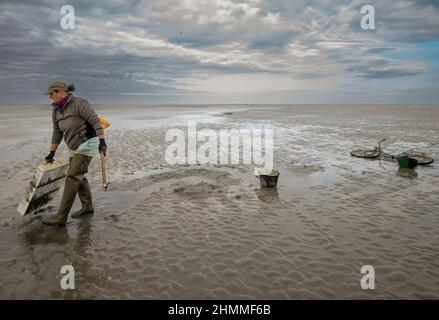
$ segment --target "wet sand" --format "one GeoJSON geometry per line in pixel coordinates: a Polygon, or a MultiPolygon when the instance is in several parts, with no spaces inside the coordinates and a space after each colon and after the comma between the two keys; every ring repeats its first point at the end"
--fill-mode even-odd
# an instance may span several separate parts
{"type": "MultiPolygon", "coordinates": [[[[64,228],[54,228],[43,225],[32,214],[23,218],[15,212],[36,167],[48,152],[51,133],[51,106],[0,107],[0,228],[0,298],[59,299],[99,298],[134,299],[408,299],[439,298],[439,121],[439,106],[229,106],[97,106],[97,111],[113,123],[107,131],[109,177],[111,182],[106,193],[101,188],[98,158],[92,161],[88,175],[94,197],[95,215],[73,220],[64,228]],[[261,189],[252,165],[169,165],[165,160],[165,132],[171,128],[186,129],[188,119],[197,121],[197,129],[237,129],[267,127],[274,129],[274,163],[280,174],[278,189],[261,189]],[[437,160],[433,165],[403,171],[393,162],[352,158],[349,153],[353,149],[365,146],[373,147],[380,138],[388,138],[384,146],[387,152],[396,153],[415,147],[428,151],[437,160]],[[76,289],[64,291],[60,288],[61,266],[71,264],[76,272],[76,289]],[[363,290],[360,285],[362,265],[372,265],[375,269],[375,290],[363,290]]],[[[45,212],[55,211],[60,199],[60,192],[45,212]]],[[[67,155],[66,148],[63,144],[56,155],[67,155]]],[[[73,209],[80,209],[78,199],[73,209]]]]}

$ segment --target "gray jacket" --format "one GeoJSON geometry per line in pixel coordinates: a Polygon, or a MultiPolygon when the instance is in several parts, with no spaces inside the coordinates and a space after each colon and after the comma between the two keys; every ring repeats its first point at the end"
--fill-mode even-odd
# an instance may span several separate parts
{"type": "Polygon", "coordinates": [[[60,144],[64,135],[64,140],[69,149],[74,150],[82,143],[88,140],[89,138],[103,134],[103,129],[100,121],[92,106],[84,99],[70,95],[63,107],[58,106],[56,103],[52,103],[53,109],[52,115],[53,127],[52,144],[60,144]]]}

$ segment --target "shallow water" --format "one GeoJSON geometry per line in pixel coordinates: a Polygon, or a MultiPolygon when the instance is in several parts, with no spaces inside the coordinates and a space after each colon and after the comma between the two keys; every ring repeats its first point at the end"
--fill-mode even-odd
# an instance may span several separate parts
{"type": "MultiPolygon", "coordinates": [[[[50,141],[50,108],[40,106],[37,113],[31,108],[0,108],[2,119],[0,130],[1,157],[0,184],[0,298],[107,298],[240,299],[355,298],[368,299],[399,298],[439,298],[439,174],[437,163],[412,170],[402,170],[393,162],[352,158],[349,153],[353,149],[365,146],[373,147],[380,138],[387,138],[383,148],[390,153],[398,153],[413,147],[425,149],[437,160],[439,153],[439,106],[254,106],[253,107],[233,106],[196,107],[97,107],[98,113],[109,119],[113,125],[107,130],[109,175],[111,183],[106,193],[100,188],[98,160],[93,160],[89,172],[96,212],[93,216],[72,220],[65,228],[53,228],[42,225],[34,216],[20,217],[15,211],[35,168],[46,155],[50,141]],[[165,133],[170,127],[186,130],[187,120],[197,121],[197,128],[223,129],[274,128],[274,163],[280,174],[277,189],[261,189],[252,165],[195,165],[169,166],[164,158],[166,148],[165,133]],[[69,263],[75,268],[76,290],[66,291],[60,288],[61,267],[69,263]],[[362,290],[360,268],[367,264],[375,268],[376,290],[362,290]]],[[[55,211],[60,199],[59,195],[46,211],[55,211]]],[[[57,154],[66,154],[65,146],[57,154]]]]}

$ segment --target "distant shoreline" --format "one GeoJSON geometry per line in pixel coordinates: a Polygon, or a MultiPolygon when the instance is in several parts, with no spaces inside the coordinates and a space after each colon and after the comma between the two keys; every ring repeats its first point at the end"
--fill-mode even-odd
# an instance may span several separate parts
{"type": "MultiPolygon", "coordinates": [[[[366,104],[340,104],[308,104],[304,103],[294,104],[288,104],[282,103],[274,104],[256,103],[252,104],[236,103],[226,103],[222,104],[218,103],[192,104],[188,103],[162,104],[156,104],[158,103],[150,104],[147,103],[143,104],[117,103],[112,104],[110,103],[91,103],[97,107],[122,107],[120,106],[129,107],[174,107],[178,106],[185,107],[206,107],[213,106],[211,107],[220,106],[245,106],[249,107],[256,106],[439,106],[439,102],[436,104],[427,103],[409,104],[411,103],[403,104],[390,104],[386,103],[366,104]]],[[[0,104],[0,108],[9,107],[27,107],[50,106],[50,103],[45,104],[41,103],[36,104],[0,104]]]]}

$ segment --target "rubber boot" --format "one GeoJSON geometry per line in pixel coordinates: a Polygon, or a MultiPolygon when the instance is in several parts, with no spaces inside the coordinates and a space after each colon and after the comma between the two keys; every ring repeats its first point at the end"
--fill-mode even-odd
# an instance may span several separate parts
{"type": "Polygon", "coordinates": [[[88,156],[80,154],[75,154],[73,158],[70,159],[70,165],[66,175],[66,178],[63,196],[61,202],[58,212],[54,215],[49,217],[42,217],[41,220],[42,223],[53,226],[61,226],[66,224],[68,216],[77,194],[82,183],[84,178],[84,174],[88,172],[88,166],[92,158],[88,156]]]}
{"type": "Polygon", "coordinates": [[[84,177],[78,191],[78,195],[80,199],[82,206],[82,208],[78,211],[74,212],[71,216],[73,218],[78,218],[84,215],[94,213],[94,210],[92,202],[92,196],[87,178],[85,177],[84,177]]]}

